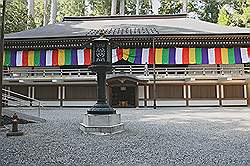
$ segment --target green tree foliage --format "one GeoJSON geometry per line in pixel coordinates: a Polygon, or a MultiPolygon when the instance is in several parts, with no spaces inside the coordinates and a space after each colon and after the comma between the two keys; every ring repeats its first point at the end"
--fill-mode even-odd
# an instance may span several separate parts
{"type": "MultiPolygon", "coordinates": [[[[111,1],[113,0],[89,0],[90,6],[92,12],[89,14],[94,16],[101,15],[110,15],[111,13],[111,1]]],[[[125,14],[128,15],[135,15],[136,13],[136,1],[134,0],[125,0],[125,14]]],[[[141,0],[140,3],[140,12],[138,12],[142,15],[143,14],[147,14],[148,9],[149,5],[149,4],[148,0],[141,0]]],[[[120,1],[118,0],[117,3],[117,15],[119,15],[119,11],[120,1]]]]}
{"type": "Polygon", "coordinates": [[[84,16],[85,8],[85,1],[83,0],[61,0],[59,1],[58,2],[57,17],[57,21],[61,21],[62,20],[64,16],[84,16]]]}
{"type": "Polygon", "coordinates": [[[218,23],[222,25],[229,25],[230,23],[230,18],[226,9],[225,8],[224,6],[220,11],[219,14],[218,19],[218,23]]]}
{"type": "Polygon", "coordinates": [[[196,13],[199,19],[210,22],[214,23],[218,23],[224,25],[236,26],[245,27],[249,27],[249,22],[250,16],[249,11],[250,13],[250,0],[201,0],[199,1],[195,0],[191,0],[188,5],[188,11],[191,12],[196,13]]]}
{"type": "MultiPolygon", "coordinates": [[[[35,0],[34,5],[35,6],[34,9],[35,12],[34,21],[37,27],[39,27],[43,25],[43,16],[44,6],[43,2],[45,1],[41,0],[35,0]]],[[[48,7],[46,10],[48,11],[48,7]]]]}
{"type": "Polygon", "coordinates": [[[219,0],[198,0],[200,1],[195,0],[191,0],[188,5],[188,11],[196,13],[199,19],[205,21],[211,22],[213,23],[217,23],[218,19],[219,10],[220,8],[220,4],[219,0]]]}
{"type": "Polygon", "coordinates": [[[160,0],[161,4],[161,7],[159,9],[159,14],[175,14],[180,13],[182,6],[181,2],[178,0],[160,0]]]}
{"type": "MultiPolygon", "coordinates": [[[[128,15],[135,15],[136,13],[136,1],[134,0],[126,0],[125,5],[125,14],[128,15]]],[[[140,15],[144,15],[148,13],[149,5],[149,1],[147,0],[140,0],[139,7],[140,5],[139,9],[139,13],[140,15]]]]}
{"type": "Polygon", "coordinates": [[[250,27],[250,0],[232,0],[228,1],[225,1],[224,4],[223,8],[220,9],[219,19],[218,20],[218,24],[233,26],[246,27],[250,27]],[[226,22],[225,20],[226,18],[227,20],[226,22]],[[224,22],[223,20],[224,19],[224,22]]]}
{"type": "Polygon", "coordinates": [[[242,8],[243,12],[241,16],[241,19],[243,23],[243,25],[246,25],[244,26],[250,28],[250,0],[247,0],[245,6],[244,8],[243,6],[243,10],[242,8]]]}
{"type": "Polygon", "coordinates": [[[111,13],[111,0],[89,0],[90,7],[92,12],[89,14],[94,16],[97,15],[110,15],[111,13]]]}
{"type": "MultiPolygon", "coordinates": [[[[35,14],[34,18],[30,17],[27,16],[28,9],[27,8],[27,0],[8,0],[6,6],[6,18],[5,33],[9,33],[21,31],[34,28],[39,27],[43,25],[44,4],[44,0],[35,0],[35,14]]],[[[59,0],[58,2],[58,6],[57,21],[61,21],[64,15],[65,16],[83,16],[84,14],[84,0],[59,0]]],[[[48,5],[46,9],[47,13],[46,18],[49,19],[50,11],[50,0],[48,0],[48,5]]]]}
{"type": "Polygon", "coordinates": [[[220,3],[216,0],[203,0],[204,6],[203,4],[202,13],[200,19],[203,20],[214,23],[217,23],[220,6],[220,3]]]}
{"type": "Polygon", "coordinates": [[[148,14],[149,6],[149,1],[147,0],[141,0],[140,3],[140,15],[143,15],[148,14]]]}
{"type": "Polygon", "coordinates": [[[12,1],[7,1],[6,6],[6,11],[5,28],[5,33],[8,33],[22,31],[27,29],[27,23],[28,19],[27,14],[27,1],[25,0],[10,0],[12,1]]]}

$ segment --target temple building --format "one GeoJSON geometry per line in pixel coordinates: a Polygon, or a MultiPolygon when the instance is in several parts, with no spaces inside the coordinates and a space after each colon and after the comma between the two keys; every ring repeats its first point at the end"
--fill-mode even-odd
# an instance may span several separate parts
{"type": "Polygon", "coordinates": [[[96,75],[87,68],[91,63],[91,42],[102,34],[110,40],[113,68],[107,77],[107,90],[108,102],[115,107],[148,107],[153,106],[155,100],[157,106],[205,106],[250,105],[249,59],[250,55],[250,29],[244,28],[223,26],[189,18],[184,14],[178,15],[118,16],[84,17],[65,17],[62,22],[26,31],[5,35],[4,73],[4,88],[34,98],[44,101],[44,105],[51,106],[92,106],[96,100],[96,75]]]}

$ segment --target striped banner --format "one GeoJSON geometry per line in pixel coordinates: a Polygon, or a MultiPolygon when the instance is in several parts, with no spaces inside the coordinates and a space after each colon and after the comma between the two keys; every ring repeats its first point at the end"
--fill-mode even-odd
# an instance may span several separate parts
{"type": "MultiPolygon", "coordinates": [[[[123,59],[131,63],[138,64],[180,64],[236,64],[249,63],[250,53],[250,48],[153,48],[127,48],[125,49],[121,48],[112,49],[112,64],[123,59]]],[[[3,62],[3,66],[32,66],[39,67],[54,66],[77,65],[91,65],[91,49],[87,48],[82,49],[59,49],[47,50],[43,49],[37,50],[22,50],[6,49],[4,53],[3,62]]]]}
{"type": "Polygon", "coordinates": [[[14,66],[12,67],[19,66],[33,66],[37,67],[54,66],[76,65],[90,65],[91,63],[91,49],[87,48],[83,49],[61,49],[47,50],[43,49],[37,50],[20,50],[6,49],[4,52],[3,65],[6,66],[14,66]]]}
{"type": "Polygon", "coordinates": [[[112,63],[113,63],[122,59],[135,64],[153,64],[155,61],[155,64],[236,64],[249,63],[250,53],[250,48],[153,48],[130,48],[124,49],[118,48],[112,50],[112,63]]]}

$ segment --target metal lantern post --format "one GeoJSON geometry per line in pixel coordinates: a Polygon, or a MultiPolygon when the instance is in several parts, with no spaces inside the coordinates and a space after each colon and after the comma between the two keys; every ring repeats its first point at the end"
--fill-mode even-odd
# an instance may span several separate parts
{"type": "Polygon", "coordinates": [[[93,71],[97,74],[97,103],[89,110],[84,114],[83,123],[80,123],[80,129],[85,133],[89,133],[98,135],[102,135],[118,133],[124,131],[124,125],[121,121],[121,115],[116,113],[116,111],[107,103],[106,92],[106,73],[111,70],[112,66],[111,48],[109,39],[105,38],[101,34],[101,37],[93,40],[92,45],[92,62],[90,68],[93,71]]]}
{"type": "Polygon", "coordinates": [[[95,72],[97,73],[97,102],[88,112],[88,114],[115,114],[116,112],[114,109],[107,104],[106,91],[106,72],[110,71],[112,67],[112,63],[111,50],[110,43],[108,39],[101,36],[101,37],[94,40],[92,44],[92,63],[90,69],[95,72]]]}

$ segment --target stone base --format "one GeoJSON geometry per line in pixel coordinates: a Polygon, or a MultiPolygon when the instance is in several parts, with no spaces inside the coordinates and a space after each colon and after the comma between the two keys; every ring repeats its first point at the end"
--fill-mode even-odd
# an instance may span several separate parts
{"type": "Polygon", "coordinates": [[[125,124],[121,123],[121,115],[119,114],[111,114],[103,115],[89,114],[85,114],[84,117],[83,123],[80,123],[80,129],[85,133],[93,134],[98,135],[105,135],[118,133],[124,131],[124,125],[125,124]]]}
{"type": "Polygon", "coordinates": [[[24,133],[20,131],[16,132],[8,132],[6,135],[7,137],[12,136],[20,136],[24,135],[24,133]]]}

